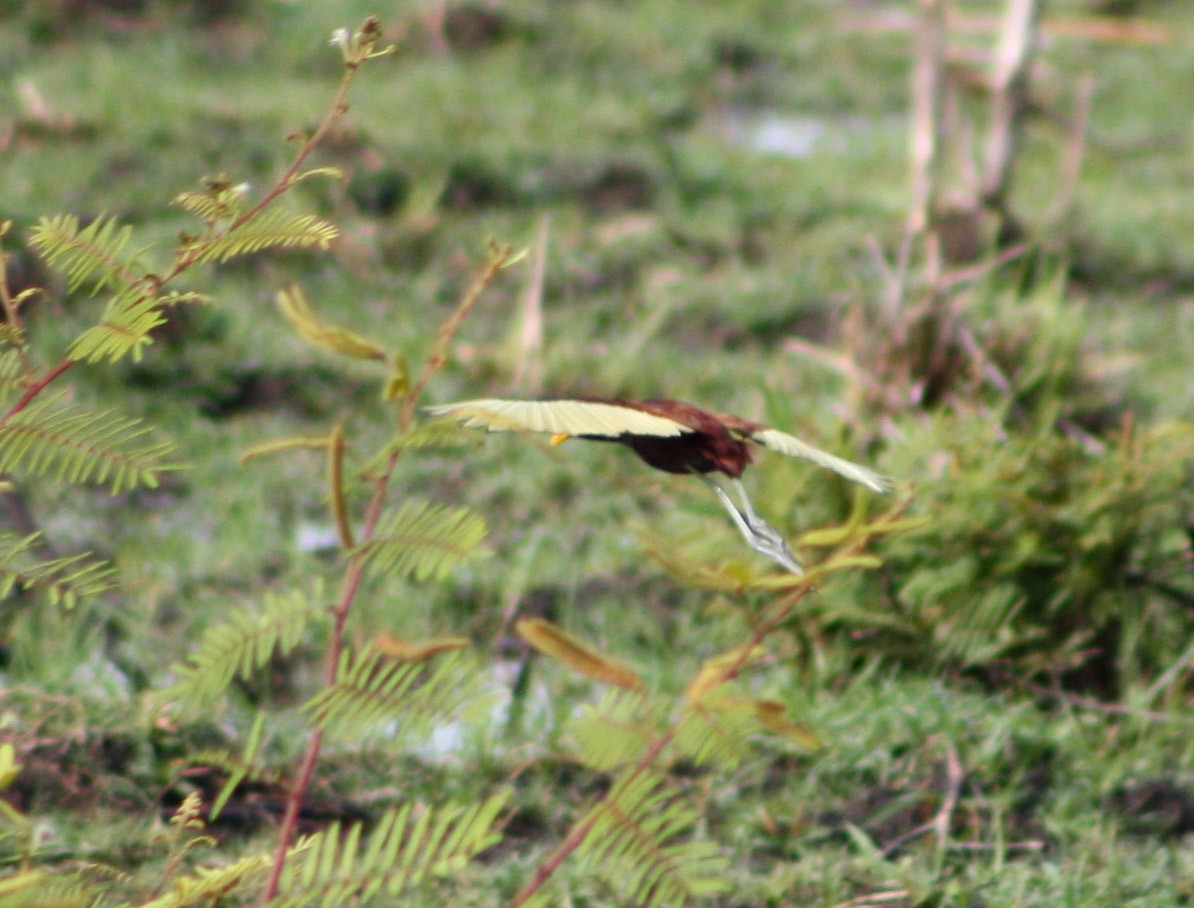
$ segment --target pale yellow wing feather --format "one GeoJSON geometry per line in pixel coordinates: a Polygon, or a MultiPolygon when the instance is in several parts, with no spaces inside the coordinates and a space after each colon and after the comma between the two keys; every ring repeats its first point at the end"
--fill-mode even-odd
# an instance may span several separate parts
{"type": "Polygon", "coordinates": [[[432,415],[454,418],[467,428],[482,428],[493,432],[515,430],[549,433],[555,435],[581,435],[614,438],[629,434],[663,437],[674,437],[693,430],[670,419],[622,406],[598,402],[573,400],[528,401],[496,399],[480,399],[430,407],[425,410],[432,415]]]}
{"type": "Polygon", "coordinates": [[[887,492],[891,487],[890,481],[870,469],[831,454],[799,440],[793,436],[775,429],[767,428],[751,433],[751,439],[772,450],[791,456],[801,458],[834,471],[848,479],[863,484],[878,492],[887,492]]]}

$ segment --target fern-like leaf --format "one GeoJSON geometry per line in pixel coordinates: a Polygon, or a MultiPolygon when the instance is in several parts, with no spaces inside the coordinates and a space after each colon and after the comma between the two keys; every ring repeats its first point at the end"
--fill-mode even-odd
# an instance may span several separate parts
{"type": "Polygon", "coordinates": [[[0,883],[0,907],[5,908],[93,908],[96,904],[95,884],[78,873],[67,876],[52,876],[42,869],[28,869],[4,878],[0,883]]]}
{"type": "Polygon", "coordinates": [[[91,411],[65,402],[58,395],[37,400],[0,425],[0,474],[22,471],[39,475],[53,475],[56,479],[74,484],[93,482],[109,485],[114,495],[136,487],[157,487],[160,472],[179,469],[180,465],[166,461],[176,448],[169,442],[155,442],[147,439],[150,430],[138,420],[124,417],[112,411],[91,411]]]}
{"type": "Polygon", "coordinates": [[[137,903],[138,908],[188,908],[199,905],[211,905],[223,903],[233,892],[251,892],[257,887],[259,880],[272,861],[273,855],[249,855],[226,867],[212,868],[201,868],[193,873],[172,878],[169,892],[151,901],[137,903]]]}
{"type": "MultiPolygon", "coordinates": [[[[22,348],[27,346],[25,334],[21,327],[10,323],[0,323],[0,345],[9,345],[22,348]]],[[[31,288],[17,295],[16,300],[29,297],[31,293],[37,292],[37,288],[31,288]]]]}
{"type": "Polygon", "coordinates": [[[606,797],[578,822],[591,828],[577,851],[589,866],[617,885],[624,895],[623,903],[649,908],[685,904],[690,898],[727,891],[729,885],[725,879],[726,862],[712,841],[681,838],[698,820],[697,812],[667,786],[661,776],[629,769],[614,785],[606,797]]]}
{"type": "Polygon", "coordinates": [[[583,764],[600,771],[609,771],[625,765],[642,755],[659,729],[660,709],[645,696],[615,690],[607,693],[598,704],[584,706],[568,725],[568,735],[575,743],[575,755],[583,764]]]}
{"type": "Polygon", "coordinates": [[[81,600],[98,594],[115,586],[115,570],[111,565],[83,554],[37,561],[32,553],[41,534],[37,533],[25,536],[9,532],[0,532],[0,598],[7,597],[14,588],[39,591],[48,597],[52,604],[71,608],[81,600]]]}
{"type": "Polygon", "coordinates": [[[408,804],[385,813],[365,840],[359,823],[342,832],[339,822],[304,841],[301,859],[288,862],[282,878],[279,901],[270,903],[291,908],[314,905],[333,907],[360,903],[384,894],[388,904],[403,891],[436,878],[457,873],[477,854],[501,840],[493,825],[508,800],[508,792],[502,792],[472,806],[446,805],[429,809],[408,804]]]}
{"type": "Polygon", "coordinates": [[[49,264],[58,268],[68,277],[68,289],[73,291],[88,283],[92,285],[91,292],[97,293],[108,287],[121,287],[131,282],[132,264],[122,257],[132,233],[131,227],[121,225],[114,219],[100,216],[80,231],[78,218],[72,215],[61,215],[53,218],[42,218],[32,232],[31,243],[49,264]]]}
{"type": "Polygon", "coordinates": [[[222,179],[218,179],[208,185],[207,191],[186,191],[173,198],[172,203],[195,215],[208,224],[212,224],[223,219],[230,219],[240,216],[245,209],[245,190],[248,186],[240,185],[235,186],[222,179]]]}
{"type": "Polygon", "coordinates": [[[749,737],[761,730],[751,703],[734,701],[724,697],[711,697],[704,701],[687,705],[672,744],[680,754],[697,765],[715,762],[729,771],[749,755],[749,737]]]}
{"type": "Polygon", "coordinates": [[[369,568],[380,574],[410,576],[417,580],[440,579],[475,552],[487,532],[484,519],[467,508],[454,508],[424,501],[406,501],[398,511],[387,514],[380,523],[373,539],[360,545],[355,551],[363,555],[369,568]]]}
{"type": "Polygon", "coordinates": [[[331,735],[342,737],[356,736],[370,727],[387,720],[396,720],[396,724],[387,730],[407,736],[423,736],[437,725],[455,719],[470,707],[478,706],[484,699],[481,687],[481,675],[472,658],[467,653],[453,652],[431,663],[399,663],[390,661],[372,649],[367,649],[356,658],[347,650],[341,657],[335,682],[322,690],[304,705],[303,709],[315,725],[331,735]]]}
{"type": "Polygon", "coordinates": [[[22,389],[27,379],[26,363],[21,351],[17,349],[8,349],[0,353],[0,401],[9,400],[17,390],[22,389]]]}
{"type": "Polygon", "coordinates": [[[306,248],[315,247],[326,249],[339,234],[339,228],[333,223],[313,215],[296,215],[277,208],[268,208],[252,217],[237,229],[217,236],[197,238],[184,245],[179,253],[195,263],[218,262],[222,263],[236,257],[274,248],[306,248]]]}
{"type": "Polygon", "coordinates": [[[374,477],[381,473],[392,456],[407,449],[442,448],[459,447],[467,442],[461,429],[452,423],[442,420],[432,420],[426,422],[414,424],[406,431],[396,436],[379,449],[360,469],[360,474],[366,477],[374,477]]]}
{"type": "Polygon", "coordinates": [[[135,361],[140,361],[142,348],[152,342],[150,332],[166,321],[155,297],[146,295],[141,288],[133,286],[127,288],[108,302],[99,324],[83,332],[72,344],[68,351],[69,358],[76,361],[96,362],[107,359],[112,364],[131,352],[135,361]]]}
{"type": "Polygon", "coordinates": [[[69,358],[76,361],[97,362],[104,360],[114,363],[131,353],[135,361],[140,361],[143,347],[152,343],[151,331],[165,322],[164,308],[177,303],[207,301],[203,294],[175,292],[159,296],[148,296],[139,287],[129,287],[109,301],[99,323],[81,334],[68,349],[69,358]]]}
{"type": "Polygon", "coordinates": [[[210,701],[222,696],[235,678],[246,679],[267,663],[274,654],[285,655],[301,642],[312,621],[327,613],[317,597],[309,598],[301,592],[293,592],[287,595],[266,594],[261,602],[234,613],[225,621],[206,630],[195,652],[191,653],[184,663],[173,667],[178,680],[164,694],[169,697],[195,702],[210,701]]]}
{"type": "MultiPolygon", "coordinates": [[[[232,750],[220,748],[206,748],[199,750],[187,750],[184,759],[187,766],[197,766],[216,768],[230,779],[249,780],[262,785],[285,785],[283,774],[275,769],[258,765],[256,749],[260,749],[260,742],[254,742],[254,754],[234,754],[232,750]]],[[[209,814],[209,819],[214,821],[219,813],[216,809],[217,803],[213,800],[209,814]]],[[[253,731],[258,730],[258,724],[254,721],[253,731]]]]}

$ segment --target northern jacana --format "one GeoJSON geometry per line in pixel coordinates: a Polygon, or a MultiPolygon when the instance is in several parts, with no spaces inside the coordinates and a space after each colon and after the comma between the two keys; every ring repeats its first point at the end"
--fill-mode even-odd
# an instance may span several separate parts
{"type": "Polygon", "coordinates": [[[635,402],[612,399],[526,401],[483,398],[427,408],[432,415],[456,419],[466,427],[498,431],[518,430],[551,433],[556,444],[570,437],[621,443],[631,448],[648,465],[670,473],[700,475],[714,490],[750,547],[794,573],[803,572],[784,538],[757,515],[739,478],[753,459],[752,443],[787,455],[805,459],[879,492],[887,491],[889,483],[876,472],[811,446],[788,434],[753,421],[706,410],[684,402],[662,399],[635,402]],[[737,508],[721,485],[709,476],[719,472],[729,477],[742,500],[742,509],[737,508]]]}

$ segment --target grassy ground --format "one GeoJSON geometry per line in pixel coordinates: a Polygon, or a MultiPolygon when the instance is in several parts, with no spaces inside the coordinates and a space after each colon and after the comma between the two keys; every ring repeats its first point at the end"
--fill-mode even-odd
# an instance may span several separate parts
{"type": "MultiPolygon", "coordinates": [[[[386,439],[391,424],[371,372],[315,353],[282,325],[271,304],[277,289],[299,281],[321,311],[421,360],[490,238],[530,246],[546,224],[541,379],[527,380],[518,313],[529,269],[503,273],[461,335],[426,401],[537,393],[676,397],[772,422],[920,486],[912,509],[929,527],[876,547],[887,569],[831,585],[752,682],[755,694],[778,699],[826,745],[814,755],[768,740],[735,770],[684,779],[733,868],[721,905],[1173,905],[1194,902],[1194,753],[1189,732],[1190,605],[1188,351],[1194,348],[1194,200],[1186,109],[1194,82],[1194,3],[1138,4],[1138,15],[1169,34],[1162,44],[1075,38],[1051,30],[1011,203],[1038,253],[959,294],[966,321],[1014,380],[1009,395],[965,388],[937,407],[878,408],[832,362],[790,345],[794,337],[837,354],[862,335],[848,315],[858,305],[872,322],[883,279],[871,249],[895,247],[907,206],[906,120],[909,36],[872,6],[829,3],[527,2],[454,6],[440,30],[431,5],[406,6],[389,22],[399,53],[362,74],[347,118],[320,155],[350,174],[343,183],[309,183],[288,202],[336,219],[345,233],[330,254],[268,255],[189,277],[218,303],[190,311],[177,341],[163,340],[138,365],[74,370],[73,394],[147,417],[178,443],[191,467],[157,491],[114,499],[44,481],[21,486],[36,524],[60,550],[93,549],[121,566],[120,595],[70,612],[12,607],[4,623],[4,728],[27,764],[15,799],[36,824],[48,859],[66,868],[91,860],[130,871],[129,892],[162,871],[153,818],[182,791],[177,760],[205,746],[237,746],[257,706],[278,707],[264,745],[270,764],[289,772],[305,740],[287,711],[314,684],[322,641],[313,640],[209,723],[155,727],[155,694],[199,635],[231,606],[338,574],[331,554],[306,540],[331,534],[319,458],[302,456],[239,466],[248,445],[345,421],[358,453],[386,439]],[[1088,148],[1071,212],[1056,211],[1059,174],[1082,78],[1093,78],[1088,148]]],[[[326,36],[378,10],[367,4],[243,3],[1,4],[3,213],[23,231],[45,214],[118,215],[147,247],[190,227],[170,199],[218,171],[263,188],[287,163],[286,134],[315,124],[340,74],[326,36]]],[[[398,490],[473,505],[490,523],[489,558],[457,572],[448,584],[375,586],[359,601],[356,636],[462,634],[494,652],[504,608],[543,614],[635,665],[661,693],[678,696],[702,659],[739,640],[718,596],[679,584],[643,552],[641,530],[663,535],[697,559],[760,569],[700,484],[651,472],[620,449],[499,437],[408,460],[398,490]]],[[[371,744],[326,753],[317,794],[333,815],[372,809],[397,797],[473,797],[517,774],[519,803],[500,854],[463,872],[454,905],[504,905],[600,781],[565,759],[567,718],[595,692],[560,668],[538,662],[522,727],[504,737],[492,729],[450,756],[371,744]]],[[[768,459],[747,478],[767,517],[790,533],[843,519],[849,491],[801,465],[768,459]]],[[[276,806],[269,792],[239,800],[215,847],[191,857],[214,862],[270,839],[276,806]]],[[[34,345],[50,357],[88,318],[59,291],[33,310],[34,345]]],[[[607,883],[563,866],[563,885],[576,905],[616,904],[607,883]]],[[[11,271],[20,285],[45,279],[18,233],[11,271]]],[[[1054,4],[1051,15],[1082,22],[1093,4],[1054,4]]]]}

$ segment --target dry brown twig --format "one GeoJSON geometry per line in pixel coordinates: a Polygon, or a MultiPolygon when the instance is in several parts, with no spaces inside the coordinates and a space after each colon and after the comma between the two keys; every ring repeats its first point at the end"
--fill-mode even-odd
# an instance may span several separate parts
{"type": "Polygon", "coordinates": [[[953,815],[956,808],[965,774],[956,749],[952,742],[946,741],[946,788],[941,805],[931,820],[899,836],[881,849],[881,855],[887,858],[908,842],[928,832],[935,832],[939,849],[944,850],[949,846],[949,833],[953,815]]]}

